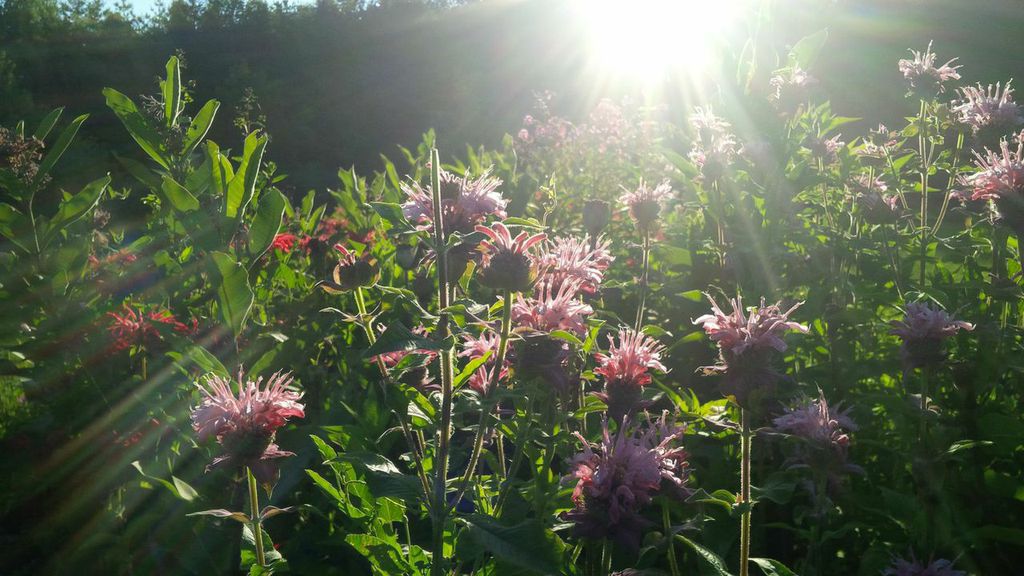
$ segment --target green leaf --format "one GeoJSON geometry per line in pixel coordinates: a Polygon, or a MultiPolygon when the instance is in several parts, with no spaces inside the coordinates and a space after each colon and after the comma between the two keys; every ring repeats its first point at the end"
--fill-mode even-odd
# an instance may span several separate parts
{"type": "Polygon", "coordinates": [[[36,186],[40,184],[45,176],[52,170],[56,163],[67,149],[76,135],[80,127],[88,117],[88,113],[74,119],[68,127],[63,130],[40,163],[39,168],[36,174],[33,178],[32,185],[36,186]]]}
{"type": "Polygon", "coordinates": [[[111,179],[109,175],[88,184],[77,194],[61,202],[57,212],[50,222],[44,235],[42,246],[44,249],[58,232],[65,227],[81,218],[96,205],[111,179]]]}
{"type": "Polygon", "coordinates": [[[181,108],[181,92],[180,69],[178,58],[173,56],[166,62],[166,79],[161,82],[162,91],[164,102],[165,124],[167,128],[171,128],[175,123],[181,108]]]}
{"type": "Polygon", "coordinates": [[[405,559],[401,548],[395,540],[387,540],[368,534],[348,534],[344,540],[351,545],[361,554],[372,562],[375,574],[413,574],[412,568],[405,559]]]}
{"type": "Polygon", "coordinates": [[[538,574],[562,574],[562,563],[565,545],[551,530],[545,528],[541,522],[535,519],[529,519],[511,526],[505,526],[489,516],[475,514],[460,519],[466,526],[466,537],[478,544],[494,555],[497,559],[538,574]]]}
{"type": "Polygon", "coordinates": [[[665,244],[657,244],[654,251],[657,256],[658,261],[666,264],[672,267],[683,266],[692,266],[692,256],[689,250],[682,248],[665,244]]]}
{"type": "Polygon", "coordinates": [[[64,109],[62,106],[48,113],[40,123],[33,136],[40,140],[45,140],[48,135],[60,117],[64,109]]]}
{"type": "Polygon", "coordinates": [[[182,212],[188,212],[199,208],[199,201],[192,195],[190,191],[169,176],[164,175],[162,181],[160,189],[175,209],[182,212]]]}
{"type": "Polygon", "coordinates": [[[196,114],[185,133],[183,144],[182,156],[188,156],[196,147],[206,135],[211,125],[220,106],[220,102],[216,100],[209,100],[196,114]]]}
{"type": "Polygon", "coordinates": [[[24,233],[28,228],[28,219],[15,208],[7,203],[0,203],[0,233],[14,244],[26,252],[32,252],[29,247],[32,238],[24,237],[24,233]]]}
{"type": "Polygon", "coordinates": [[[405,217],[400,205],[396,203],[378,202],[370,202],[370,205],[379,216],[390,223],[393,227],[399,230],[405,230],[413,228],[405,217]]]}
{"type": "Polygon", "coordinates": [[[221,315],[237,340],[254,301],[254,295],[250,286],[246,269],[227,254],[220,252],[213,252],[211,256],[214,270],[220,278],[220,282],[217,288],[217,296],[221,315]]]}
{"type": "Polygon", "coordinates": [[[400,322],[396,321],[388,325],[385,331],[370,348],[364,352],[364,357],[371,358],[380,354],[392,352],[411,352],[415,350],[442,350],[441,345],[434,341],[415,334],[400,322]]]}
{"type": "Polygon", "coordinates": [[[184,369],[184,360],[190,361],[206,374],[214,374],[222,378],[231,378],[231,375],[221,362],[215,356],[200,345],[192,344],[185,338],[180,338],[180,341],[174,342],[176,350],[180,350],[185,349],[183,353],[175,351],[167,353],[184,369]]]}
{"type": "Polygon", "coordinates": [[[249,232],[249,251],[254,261],[262,255],[269,247],[280,229],[285,208],[286,200],[282,194],[277,189],[270,189],[261,194],[249,232]]]}
{"type": "Polygon", "coordinates": [[[704,564],[710,568],[715,575],[722,576],[732,576],[728,571],[724,562],[717,554],[706,548],[679,534],[674,537],[695,551],[699,557],[703,560],[704,564]]]}
{"type": "Polygon", "coordinates": [[[160,175],[146,167],[146,166],[136,160],[120,156],[115,153],[114,156],[123,167],[137,180],[153,191],[159,191],[162,183],[160,175]]]}
{"type": "Polygon", "coordinates": [[[140,113],[132,100],[123,94],[111,88],[105,88],[103,92],[107,105],[119,118],[132,137],[137,143],[150,157],[164,168],[169,170],[169,165],[166,156],[167,152],[160,136],[150,125],[145,117],[140,113]]]}
{"type": "Polygon", "coordinates": [[[749,560],[759,566],[766,576],[797,576],[794,572],[787,567],[781,562],[777,560],[766,558],[750,558],[749,560]]]}
{"type": "Polygon", "coordinates": [[[464,381],[473,375],[492,355],[492,351],[487,351],[484,355],[469,361],[456,377],[453,382],[453,388],[458,389],[464,381]]]}
{"type": "Polygon", "coordinates": [[[789,66],[798,66],[805,70],[809,69],[817,59],[821,52],[828,38],[828,31],[827,28],[804,37],[795,44],[790,51],[787,59],[789,66]]]}
{"type": "Polygon", "coordinates": [[[259,173],[262,158],[267,142],[266,137],[254,132],[248,135],[245,140],[242,159],[234,175],[228,183],[225,199],[225,208],[224,215],[230,219],[239,218],[244,212],[252,196],[256,180],[259,173]]]}
{"type": "Polygon", "coordinates": [[[187,514],[188,517],[197,516],[212,516],[218,518],[229,518],[242,523],[247,523],[251,521],[248,515],[242,512],[234,512],[224,509],[211,509],[187,514]]]}

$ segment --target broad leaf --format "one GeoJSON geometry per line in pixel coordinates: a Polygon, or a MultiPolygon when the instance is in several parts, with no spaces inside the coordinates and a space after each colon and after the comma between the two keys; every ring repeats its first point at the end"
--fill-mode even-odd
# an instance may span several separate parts
{"type": "Polygon", "coordinates": [[[44,248],[63,228],[84,216],[96,205],[111,179],[109,175],[88,184],[77,194],[61,202],[57,212],[51,221],[44,235],[43,244],[44,248]]]}
{"type": "Polygon", "coordinates": [[[759,566],[766,576],[797,576],[794,572],[787,567],[781,562],[777,560],[766,558],[750,558],[749,560],[759,566]]]}
{"type": "Polygon", "coordinates": [[[220,106],[220,102],[216,100],[209,100],[196,114],[186,132],[183,142],[182,156],[188,156],[202,140],[206,136],[220,106]]]}
{"type": "Polygon", "coordinates": [[[254,301],[254,295],[249,283],[246,269],[227,254],[220,252],[213,252],[211,256],[214,270],[220,279],[217,289],[217,295],[221,316],[236,338],[240,333],[254,301]]]}
{"type": "Polygon", "coordinates": [[[164,101],[165,126],[170,129],[174,124],[180,112],[181,106],[181,92],[180,69],[178,58],[173,55],[166,64],[166,79],[161,81],[162,93],[164,101]]]}
{"type": "Polygon", "coordinates": [[[52,170],[56,163],[70,145],[82,124],[88,118],[88,114],[84,114],[74,119],[68,127],[63,130],[56,140],[50,147],[46,155],[40,163],[38,171],[33,178],[32,185],[36,186],[40,184],[45,176],[52,170]]]}
{"type": "Polygon", "coordinates": [[[224,214],[227,218],[236,219],[243,213],[252,196],[256,180],[259,173],[262,158],[267,142],[266,137],[253,132],[247,136],[245,140],[242,159],[234,175],[228,183],[225,201],[225,209],[224,214]]]}
{"type": "Polygon", "coordinates": [[[137,144],[155,161],[163,167],[169,169],[168,162],[166,158],[167,152],[161,137],[153,128],[144,116],[140,113],[132,100],[123,94],[112,88],[105,88],[103,92],[108,107],[116,114],[137,144]]]}
{"type": "Polygon", "coordinates": [[[249,232],[249,251],[254,261],[262,255],[269,247],[280,229],[282,218],[285,208],[286,200],[282,194],[275,189],[269,189],[261,194],[249,232]]]}
{"type": "Polygon", "coordinates": [[[199,202],[192,193],[183,186],[170,177],[165,175],[162,180],[160,189],[165,197],[177,211],[186,212],[195,210],[199,208],[199,202]]]}
{"type": "Polygon", "coordinates": [[[535,519],[529,519],[512,526],[504,526],[489,516],[481,515],[471,515],[460,520],[466,525],[466,537],[478,544],[491,553],[498,559],[523,569],[539,574],[562,574],[562,562],[565,545],[558,536],[535,519]]]}
{"type": "Polygon", "coordinates": [[[64,108],[60,107],[48,113],[40,123],[33,135],[36,138],[44,141],[62,114],[64,108]]]}

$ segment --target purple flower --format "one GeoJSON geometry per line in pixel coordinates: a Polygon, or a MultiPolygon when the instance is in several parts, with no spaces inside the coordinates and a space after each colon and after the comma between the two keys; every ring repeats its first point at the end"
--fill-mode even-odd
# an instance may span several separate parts
{"type": "Polygon", "coordinates": [[[712,297],[706,294],[712,306],[712,313],[697,318],[693,324],[702,325],[707,335],[718,345],[720,360],[719,365],[702,368],[707,373],[720,373],[724,375],[723,389],[726,394],[734,395],[741,406],[747,405],[749,394],[757,388],[771,386],[780,376],[771,366],[771,357],[774,353],[786,351],[786,345],[781,336],[790,330],[806,333],[808,328],[788,318],[803,302],[799,302],[783,313],[778,304],[766,306],[763,297],[760,306],[745,312],[740,296],[730,301],[732,312],[725,314],[712,297]]]}
{"type": "Polygon", "coordinates": [[[970,331],[974,329],[974,325],[964,321],[954,320],[945,310],[932,308],[928,303],[907,303],[904,319],[890,322],[892,328],[889,333],[902,338],[901,355],[907,368],[911,369],[939,363],[945,359],[945,353],[942,342],[953,336],[961,329],[970,331]]]}
{"type": "Polygon", "coordinates": [[[624,188],[625,192],[620,196],[619,200],[628,207],[630,215],[640,229],[646,230],[657,220],[663,202],[673,191],[667,178],[654,188],[649,188],[642,179],[636,191],[629,191],[624,188]]]}
{"type": "MultiPolygon", "coordinates": [[[[461,177],[442,169],[440,175],[442,214],[446,235],[456,231],[466,233],[473,231],[475,225],[481,223],[487,216],[506,217],[505,206],[507,202],[496,189],[503,183],[500,179],[492,177],[488,170],[473,180],[468,175],[461,177]]],[[[422,230],[431,229],[433,220],[433,201],[430,186],[423,187],[417,182],[401,183],[401,187],[409,199],[401,206],[404,216],[422,230]]]]}
{"type": "Polygon", "coordinates": [[[615,259],[608,250],[609,242],[597,240],[593,241],[588,237],[562,237],[549,242],[539,259],[541,267],[544,271],[544,279],[557,289],[566,279],[575,279],[579,281],[579,290],[586,294],[594,294],[599,289],[604,273],[615,259]]]}
{"type": "Polygon", "coordinates": [[[960,88],[962,99],[954,102],[952,110],[958,121],[970,127],[975,137],[984,132],[1001,136],[1024,123],[1020,107],[1013,101],[1011,83],[1007,82],[1003,89],[999,83],[985,87],[979,85],[960,88]]]}
{"type": "Polygon", "coordinates": [[[512,320],[521,327],[540,332],[549,332],[557,330],[564,330],[579,336],[585,335],[587,329],[584,317],[593,313],[593,308],[578,299],[577,295],[580,289],[580,281],[575,279],[565,279],[556,290],[551,283],[544,281],[538,283],[531,298],[524,298],[520,294],[512,312],[512,320]]]}
{"type": "Polygon", "coordinates": [[[1024,168],[1024,141],[1019,141],[1016,150],[1011,150],[1009,141],[1002,139],[999,152],[986,149],[983,155],[975,152],[976,163],[979,170],[973,174],[961,178],[960,182],[971,192],[970,200],[994,200],[1000,216],[1017,234],[1024,233],[1024,168]]]}
{"type": "Polygon", "coordinates": [[[959,80],[960,76],[957,70],[961,66],[951,66],[957,59],[951,59],[941,66],[936,67],[937,56],[932,51],[932,43],[930,42],[926,50],[922,52],[910,50],[914,59],[902,59],[898,61],[898,68],[910,85],[911,89],[920,92],[934,94],[944,92],[944,83],[950,80],[959,80]]]}
{"type": "Polygon", "coordinates": [[[680,448],[672,446],[684,433],[685,427],[675,425],[668,421],[666,413],[656,423],[649,420],[647,429],[639,435],[630,432],[628,418],[623,421],[614,436],[608,431],[608,421],[603,422],[602,442],[594,447],[577,432],[584,449],[570,461],[571,472],[562,481],[576,480],[572,496],[575,508],[563,516],[575,524],[575,532],[578,537],[597,539],[610,538],[631,549],[639,548],[643,529],[651,524],[641,516],[641,511],[661,489],[682,491],[687,475],[686,453],[680,448]]]}
{"type": "Polygon", "coordinates": [[[608,406],[609,415],[616,421],[620,421],[635,408],[643,387],[650,384],[652,377],[648,370],[668,371],[660,361],[665,348],[652,338],[627,328],[619,330],[618,343],[609,336],[610,344],[608,354],[594,354],[599,366],[593,371],[604,378],[604,391],[598,395],[608,406]]]}
{"type": "Polygon", "coordinates": [[[730,129],[731,125],[715,115],[710,107],[705,108],[696,107],[694,114],[690,118],[690,123],[695,131],[693,146],[689,155],[690,160],[700,169],[704,179],[711,181],[716,180],[721,177],[725,170],[732,162],[737,152],[738,144],[730,129]]]}
{"type": "Polygon", "coordinates": [[[518,292],[528,290],[537,279],[537,269],[534,256],[530,252],[531,248],[547,238],[543,233],[531,235],[523,230],[514,239],[507,227],[499,222],[495,222],[490,229],[480,225],[476,225],[476,230],[489,238],[481,242],[477,248],[482,257],[479,279],[483,285],[499,290],[507,290],[518,292]]]}
{"type": "Polygon", "coordinates": [[[823,136],[806,138],[803,144],[810,152],[813,158],[820,159],[826,164],[830,164],[838,161],[838,152],[846,145],[841,139],[841,133],[829,138],[823,136]]]}
{"type": "Polygon", "coordinates": [[[210,467],[226,464],[251,467],[261,481],[268,482],[275,472],[265,461],[293,454],[281,450],[273,442],[277,430],[291,417],[304,417],[304,407],[299,401],[303,395],[291,386],[293,379],[289,374],[277,372],[269,379],[264,388],[262,376],[255,381],[246,379],[240,370],[238,377],[239,390],[236,396],[230,379],[214,375],[208,377],[205,384],[196,384],[204,395],[202,402],[192,410],[191,421],[200,442],[212,436],[224,447],[226,455],[216,458],[210,467]]]}
{"type": "Polygon", "coordinates": [[[893,564],[883,572],[883,576],[966,576],[966,572],[954,569],[951,561],[943,559],[935,560],[926,565],[919,561],[911,554],[910,560],[900,558],[894,560],[893,564]]]}
{"type": "Polygon", "coordinates": [[[897,137],[899,135],[893,132],[883,124],[879,124],[877,128],[870,131],[870,137],[864,140],[863,144],[855,150],[855,153],[862,158],[883,159],[889,157],[897,150],[899,143],[897,137]]]}
{"type": "Polygon", "coordinates": [[[874,223],[886,222],[892,219],[897,208],[898,196],[886,193],[888,189],[887,185],[881,177],[871,178],[866,174],[859,174],[850,179],[849,186],[855,195],[855,201],[867,221],[874,223]]]}
{"type": "Polygon", "coordinates": [[[772,76],[769,82],[772,91],[769,95],[769,99],[784,110],[792,110],[804,103],[807,99],[811,88],[818,84],[818,80],[811,76],[797,64],[791,67],[781,70],[772,76]]]}

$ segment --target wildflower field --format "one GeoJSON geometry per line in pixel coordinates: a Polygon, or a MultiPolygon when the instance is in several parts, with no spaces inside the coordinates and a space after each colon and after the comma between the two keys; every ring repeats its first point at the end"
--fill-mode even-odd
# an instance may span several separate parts
{"type": "Polygon", "coordinates": [[[981,77],[938,42],[914,45],[887,64],[884,90],[903,96],[895,116],[851,117],[834,108],[818,68],[832,41],[826,28],[777,43],[764,8],[785,3],[758,0],[741,16],[743,37],[716,48],[715,73],[685,106],[597,97],[575,118],[559,112],[559,96],[537,85],[534,103],[496,146],[449,146],[431,129],[416,144],[383,149],[379,166],[342,168],[325,189],[296,189],[276,159],[273,126],[250,92],[233,118],[221,100],[201,98],[188,73],[201,54],[165,55],[147,95],[128,94],[115,84],[89,96],[104,103],[106,120],[77,113],[75,101],[0,129],[0,574],[598,575],[949,576],[1020,574],[1024,550],[1024,341],[1024,109],[1015,102],[1011,74],[981,77]],[[122,143],[101,163],[66,162],[76,148],[88,148],[94,120],[122,143]]]}

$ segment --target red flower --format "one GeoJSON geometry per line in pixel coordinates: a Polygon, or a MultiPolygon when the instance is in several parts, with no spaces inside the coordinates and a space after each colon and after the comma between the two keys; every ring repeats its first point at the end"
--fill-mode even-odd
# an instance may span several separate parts
{"type": "Polygon", "coordinates": [[[276,250],[286,253],[290,253],[298,238],[295,235],[287,233],[279,233],[274,238],[271,244],[270,248],[276,250]]]}

